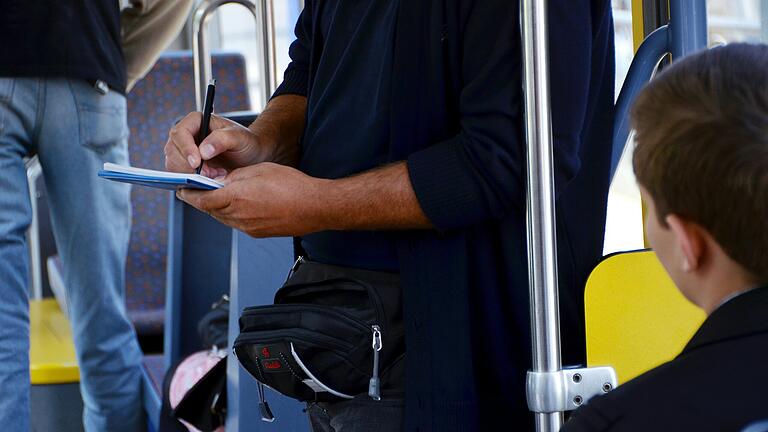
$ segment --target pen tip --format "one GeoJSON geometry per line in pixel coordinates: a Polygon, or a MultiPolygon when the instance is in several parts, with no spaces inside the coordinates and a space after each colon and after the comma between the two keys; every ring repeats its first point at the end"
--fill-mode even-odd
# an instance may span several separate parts
{"type": "Polygon", "coordinates": [[[209,85],[215,85],[216,83],[216,79],[212,79],[209,81],[209,85]]]}

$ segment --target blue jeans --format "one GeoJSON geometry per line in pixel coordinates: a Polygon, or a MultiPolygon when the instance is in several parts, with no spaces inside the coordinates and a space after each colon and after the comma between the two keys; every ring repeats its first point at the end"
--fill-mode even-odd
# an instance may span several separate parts
{"type": "Polygon", "coordinates": [[[68,308],[81,375],[81,387],[84,403],[84,426],[87,431],[135,431],[144,429],[141,399],[141,352],[124,307],[124,270],[131,222],[130,190],[127,185],[106,181],[96,176],[104,161],[128,164],[126,105],[125,97],[113,91],[103,95],[82,80],[0,78],[0,390],[0,422],[5,430],[26,432],[29,428],[29,384],[28,253],[24,235],[32,217],[23,157],[37,153],[44,172],[55,241],[63,263],[68,308]]]}

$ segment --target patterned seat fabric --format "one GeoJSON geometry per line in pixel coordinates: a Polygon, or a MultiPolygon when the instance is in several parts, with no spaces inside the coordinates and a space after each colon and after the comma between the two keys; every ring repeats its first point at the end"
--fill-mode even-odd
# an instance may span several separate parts
{"type": "MultiPolygon", "coordinates": [[[[145,78],[139,82],[128,96],[128,122],[130,129],[129,149],[131,165],[137,167],[164,170],[164,148],[169,130],[175,121],[195,109],[195,94],[192,55],[187,51],[165,53],[145,78]]],[[[133,222],[126,271],[126,304],[129,316],[134,324],[139,335],[162,335],[164,317],[168,211],[168,192],[142,187],[132,187],[133,222]]],[[[240,54],[218,53],[213,55],[213,75],[217,80],[215,112],[237,111],[250,109],[244,58],[240,54]]]]}

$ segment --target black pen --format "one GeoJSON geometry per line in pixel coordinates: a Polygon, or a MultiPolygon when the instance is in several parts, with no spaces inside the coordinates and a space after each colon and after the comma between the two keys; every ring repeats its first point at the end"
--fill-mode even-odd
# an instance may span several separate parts
{"type": "MultiPolygon", "coordinates": [[[[198,147],[202,142],[210,133],[210,120],[213,109],[215,90],[215,79],[211,79],[207,87],[201,124],[198,139],[198,147]]],[[[204,161],[201,159],[200,165],[198,167],[195,173],[200,174],[204,161]]]]}

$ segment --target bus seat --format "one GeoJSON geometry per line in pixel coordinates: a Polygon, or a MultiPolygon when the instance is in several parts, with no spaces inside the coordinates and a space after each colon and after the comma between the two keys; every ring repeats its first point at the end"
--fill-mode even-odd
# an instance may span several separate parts
{"type": "MultiPolygon", "coordinates": [[[[133,187],[134,219],[127,266],[127,305],[129,310],[148,309],[137,302],[151,299],[151,307],[160,313],[161,326],[154,328],[164,333],[164,355],[146,355],[143,362],[144,386],[144,403],[151,429],[157,430],[161,401],[162,385],[167,368],[182,356],[200,348],[197,338],[197,321],[228,288],[228,278],[221,278],[222,268],[229,269],[228,230],[210,218],[192,209],[186,209],[167,192],[147,188],[133,187]],[[151,282],[143,277],[146,268],[154,265],[162,271],[153,273],[151,282]],[[217,250],[215,264],[209,254],[217,250]],[[131,281],[134,274],[139,276],[131,281]]],[[[165,169],[163,148],[170,127],[180,118],[195,109],[195,94],[192,56],[190,52],[165,53],[145,78],[140,81],[129,96],[128,108],[132,139],[130,148],[132,165],[154,169],[165,169]]],[[[213,75],[217,80],[216,112],[250,110],[250,104],[244,57],[239,54],[215,52],[212,56],[213,75]]]]}
{"type": "Polygon", "coordinates": [[[742,430],[742,432],[768,432],[768,419],[764,419],[766,420],[759,421],[751,424],[742,430]]]}
{"type": "Polygon", "coordinates": [[[55,299],[30,300],[30,374],[32,386],[30,392],[31,430],[53,430],[65,432],[82,430],[82,416],[83,408],[79,388],[79,372],[69,323],[55,299]]]}
{"type": "MultiPolygon", "coordinates": [[[[130,128],[129,149],[131,164],[138,167],[164,170],[164,147],[170,127],[180,118],[195,109],[195,95],[192,54],[188,51],[164,53],[144,79],[143,78],[127,96],[128,122],[130,128]]],[[[168,210],[168,196],[166,192],[150,188],[132,187],[133,220],[126,269],[126,308],[139,336],[160,336],[163,332],[164,319],[168,210]]],[[[212,55],[213,71],[217,81],[216,110],[220,112],[250,110],[250,105],[244,57],[237,53],[218,52],[212,55]]],[[[52,256],[48,262],[49,273],[52,269],[58,274],[48,277],[61,283],[62,261],[52,256]]],[[[64,293],[60,287],[52,291],[64,293]]]]}
{"type": "Polygon", "coordinates": [[[198,332],[198,324],[202,317],[211,310],[213,304],[221,299],[222,295],[229,292],[230,285],[232,229],[221,224],[209,216],[183,203],[172,194],[168,194],[169,207],[168,244],[168,274],[166,289],[163,355],[145,355],[143,363],[144,385],[144,407],[149,423],[149,430],[158,430],[159,416],[161,409],[161,390],[167,369],[186,356],[203,348],[198,332]]]}
{"type": "Polygon", "coordinates": [[[652,251],[644,250],[609,255],[595,267],[588,279],[585,291],[585,303],[587,360],[589,366],[614,366],[620,384],[676,357],[704,320],[704,313],[685,299],[668,276],[652,251]]]}
{"type": "MultiPolygon", "coordinates": [[[[276,292],[283,284],[295,259],[294,252],[294,239],[283,237],[264,238],[260,239],[251,237],[240,231],[234,230],[232,244],[232,268],[230,292],[229,338],[230,346],[239,334],[238,319],[244,307],[273,304],[276,292]]],[[[267,397],[270,408],[275,417],[275,421],[270,423],[262,421],[260,410],[254,409],[259,403],[259,390],[256,381],[240,364],[234,355],[227,358],[227,430],[262,432],[306,431],[310,429],[307,416],[302,412],[307,405],[268,389],[267,397]]]]}
{"type": "Polygon", "coordinates": [[[147,422],[149,431],[159,431],[159,415],[162,405],[162,400],[163,384],[166,368],[166,363],[164,355],[148,355],[143,358],[143,366],[142,371],[143,385],[142,394],[144,409],[148,416],[147,422]]]}
{"type": "MultiPolygon", "coordinates": [[[[131,133],[130,146],[130,157],[132,166],[164,170],[164,146],[168,136],[168,130],[176,120],[195,109],[195,96],[192,57],[190,52],[164,54],[145,78],[139,82],[128,96],[128,121],[131,133]]],[[[164,311],[168,208],[167,192],[150,188],[135,187],[131,190],[134,215],[126,269],[126,295],[127,309],[139,333],[162,334],[164,311]]],[[[218,78],[216,110],[243,110],[250,109],[244,56],[234,53],[219,53],[212,56],[214,77],[218,78]]]]}

